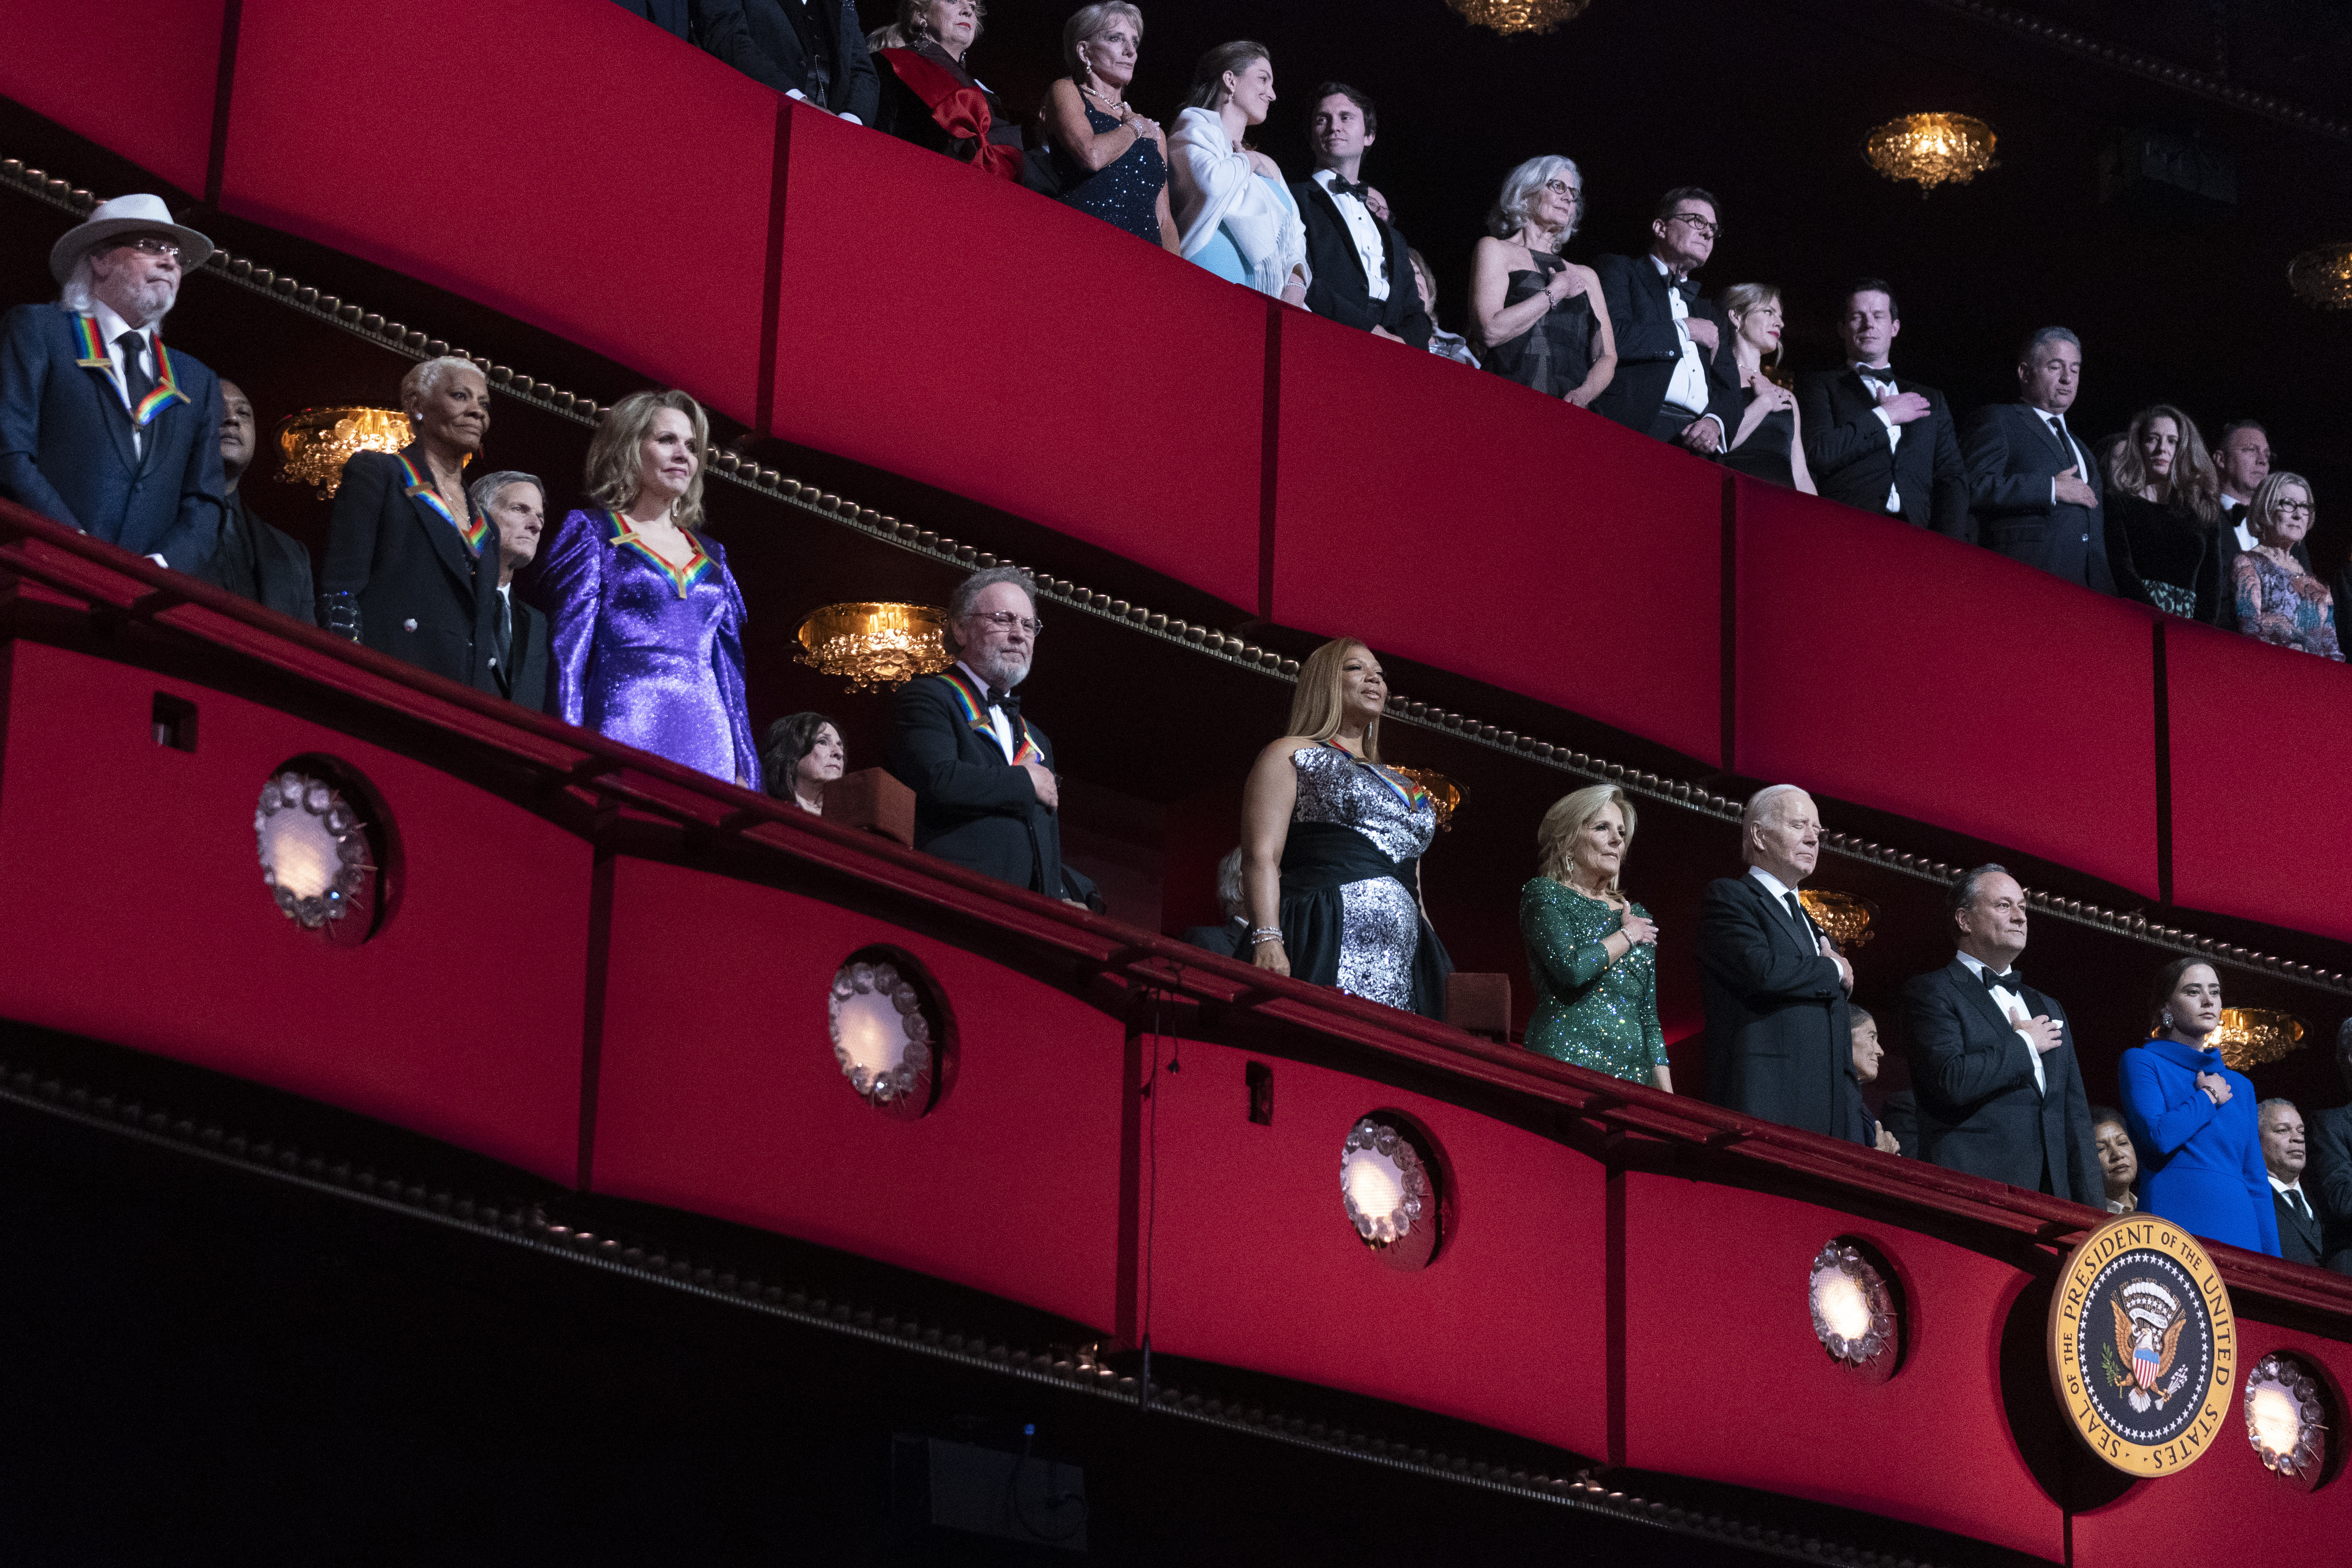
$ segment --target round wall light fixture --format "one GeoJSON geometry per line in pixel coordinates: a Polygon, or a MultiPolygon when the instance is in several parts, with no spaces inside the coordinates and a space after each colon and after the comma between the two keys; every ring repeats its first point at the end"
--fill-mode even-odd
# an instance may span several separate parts
{"type": "Polygon", "coordinates": [[[2262,1357],[2248,1373],[2242,1400],[2249,1440],[2261,1462],[2283,1481],[2306,1492],[2316,1486],[2327,1463],[2326,1432],[2332,1420],[2331,1404],[2321,1377],[2297,1356],[2276,1352],[2262,1357]]]}
{"type": "Polygon", "coordinates": [[[1340,1170],[1343,1213],[1362,1245],[1389,1266],[1411,1272],[1426,1266],[1434,1255],[1443,1229],[1438,1173],[1426,1135],[1396,1112],[1376,1112],[1355,1122],[1343,1143],[1340,1170]]]}
{"type": "Polygon", "coordinates": [[[1809,1270],[1809,1302],[1811,1323],[1819,1342],[1833,1362],[1870,1382],[1883,1382],[1893,1375],[1899,1361],[1899,1310],[1884,1261],[1852,1238],[1837,1237],[1823,1245],[1809,1270]]]}
{"type": "Polygon", "coordinates": [[[319,931],[337,945],[355,945],[374,933],[384,911],[383,837],[363,789],[323,758],[296,758],[273,773],[262,787],[253,819],[263,880],[281,912],[306,930],[319,931]]]}
{"type": "Polygon", "coordinates": [[[835,974],[828,1000],[828,1026],[835,1058],[855,1091],[876,1110],[900,1119],[918,1119],[933,1108],[942,1081],[950,1030],[934,989],[912,956],[888,949],[867,949],[852,955],[835,974]]]}

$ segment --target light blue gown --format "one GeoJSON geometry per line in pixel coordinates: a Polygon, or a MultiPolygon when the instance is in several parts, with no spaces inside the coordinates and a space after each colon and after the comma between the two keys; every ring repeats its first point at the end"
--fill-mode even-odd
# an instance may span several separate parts
{"type": "MultiPolygon", "coordinates": [[[[1249,277],[1238,249],[1223,224],[1192,260],[1228,281],[1248,285],[1249,277]]],[[[1261,174],[1256,177],[1272,190],[1285,209],[1296,219],[1298,212],[1296,201],[1282,180],[1261,174]]]]}

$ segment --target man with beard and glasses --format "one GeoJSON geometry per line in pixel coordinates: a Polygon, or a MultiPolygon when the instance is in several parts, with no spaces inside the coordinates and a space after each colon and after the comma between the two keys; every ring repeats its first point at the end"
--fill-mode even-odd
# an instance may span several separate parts
{"type": "Polygon", "coordinates": [[[224,414],[218,439],[225,479],[225,519],[217,549],[198,574],[202,579],[306,624],[315,624],[312,563],[304,545],[256,515],[243,498],[241,480],[256,455],[257,420],[251,403],[240,387],[224,379],[221,383],[224,414]]]}
{"type": "Polygon", "coordinates": [[[916,794],[915,847],[971,870],[1070,902],[1100,908],[1091,882],[1061,864],[1057,784],[1051,742],[1023,713],[1013,689],[1028,676],[1042,624],[1035,613],[1033,579],[1018,568],[998,567],[974,573],[955,589],[947,606],[944,640],[957,662],[940,674],[910,680],[898,694],[886,760],[887,771],[916,794]]]}
{"type": "Polygon", "coordinates": [[[158,325],[174,303],[184,270],[201,267],[215,248],[204,235],[174,223],[161,197],[135,194],[103,203],[54,245],[49,265],[63,291],[56,304],[18,306],[0,324],[0,494],[42,515],[174,569],[194,574],[215,551],[224,519],[224,476],[218,435],[224,403],[215,374],[183,352],[165,348],[158,325]]]}

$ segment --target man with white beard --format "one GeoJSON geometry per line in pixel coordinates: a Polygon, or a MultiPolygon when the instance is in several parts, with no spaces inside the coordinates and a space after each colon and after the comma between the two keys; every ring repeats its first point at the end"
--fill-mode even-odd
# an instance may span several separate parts
{"type": "Polygon", "coordinates": [[[103,203],[53,247],[50,269],[63,289],[56,304],[18,306],[0,324],[0,495],[68,526],[184,573],[201,569],[215,550],[225,515],[224,474],[218,434],[225,408],[217,378],[204,364],[163,343],[159,323],[174,303],[184,271],[201,267],[215,248],[205,236],[173,222],[161,197],[136,194],[103,203]]]}

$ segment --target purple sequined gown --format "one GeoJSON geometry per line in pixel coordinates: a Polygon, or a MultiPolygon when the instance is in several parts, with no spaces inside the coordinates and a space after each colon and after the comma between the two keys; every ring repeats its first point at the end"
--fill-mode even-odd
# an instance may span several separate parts
{"type": "Polygon", "coordinates": [[[743,674],[742,632],[747,612],[719,546],[694,536],[698,553],[685,570],[674,569],[633,537],[625,520],[609,510],[571,511],[541,552],[531,580],[530,596],[550,616],[552,655],[548,705],[551,714],[724,780],[761,787],[757,749],[750,731],[743,674]]]}

